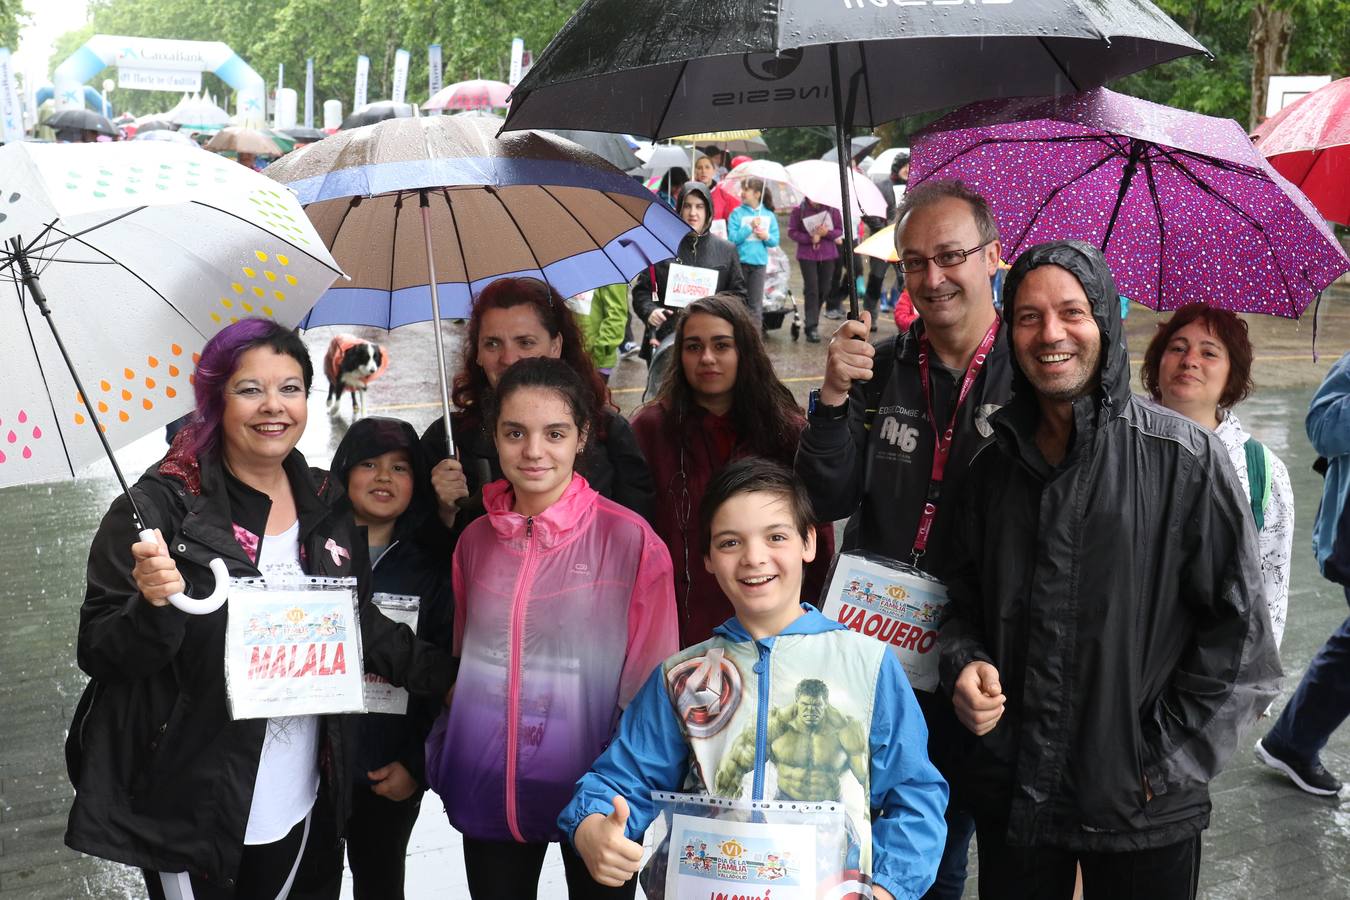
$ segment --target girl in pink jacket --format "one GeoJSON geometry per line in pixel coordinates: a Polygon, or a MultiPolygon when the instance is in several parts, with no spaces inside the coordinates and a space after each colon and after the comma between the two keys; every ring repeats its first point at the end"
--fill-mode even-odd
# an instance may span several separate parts
{"type": "Polygon", "coordinates": [[[577,781],[609,742],[621,712],[654,668],[678,648],[671,563],[666,546],[639,515],[600,496],[572,467],[587,435],[588,388],[569,366],[557,359],[537,358],[518,361],[501,378],[488,416],[505,478],[483,489],[487,515],[472,522],[461,536],[452,559],[455,607],[454,650],[462,664],[443,733],[434,732],[428,743],[428,777],[445,802],[451,824],[464,834],[464,853],[470,893],[474,899],[534,897],[547,843],[561,840],[570,898],[632,897],[636,882],[612,889],[596,884],[555,824],[577,781]]]}

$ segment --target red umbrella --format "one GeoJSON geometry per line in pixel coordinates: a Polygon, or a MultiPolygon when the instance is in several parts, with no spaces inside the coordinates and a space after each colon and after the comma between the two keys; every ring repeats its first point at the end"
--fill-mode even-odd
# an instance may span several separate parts
{"type": "Polygon", "coordinates": [[[1300,188],[1325,218],[1344,225],[1350,224],[1350,78],[1342,78],[1301,98],[1266,121],[1257,130],[1257,148],[1280,174],[1300,188]]]}

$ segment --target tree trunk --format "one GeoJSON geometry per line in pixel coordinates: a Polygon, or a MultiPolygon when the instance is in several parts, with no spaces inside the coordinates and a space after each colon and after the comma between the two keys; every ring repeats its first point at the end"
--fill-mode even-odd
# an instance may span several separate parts
{"type": "Polygon", "coordinates": [[[1268,76],[1286,73],[1294,24],[1292,14],[1288,9],[1277,8],[1272,2],[1256,2],[1252,9],[1249,42],[1253,63],[1251,79],[1251,104],[1249,114],[1249,130],[1253,129],[1264,119],[1268,90],[1268,76]]]}

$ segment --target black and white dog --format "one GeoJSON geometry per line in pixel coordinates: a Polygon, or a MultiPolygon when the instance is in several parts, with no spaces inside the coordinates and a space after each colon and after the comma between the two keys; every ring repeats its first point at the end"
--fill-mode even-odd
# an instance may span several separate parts
{"type": "Polygon", "coordinates": [[[387,351],[378,344],[347,334],[339,334],[332,339],[325,357],[324,370],[329,382],[327,403],[330,414],[338,414],[343,391],[351,392],[353,420],[363,417],[365,413],[365,394],[369,383],[384,372],[388,364],[387,351]]]}

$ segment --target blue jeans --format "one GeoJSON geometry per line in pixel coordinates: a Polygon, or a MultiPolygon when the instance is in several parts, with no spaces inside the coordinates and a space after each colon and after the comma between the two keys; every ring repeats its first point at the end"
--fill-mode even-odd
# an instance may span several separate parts
{"type": "Polygon", "coordinates": [[[923,900],[959,900],[963,895],[967,875],[969,846],[976,829],[974,817],[949,802],[945,815],[947,827],[947,837],[935,882],[923,896],[923,900]]]}
{"type": "MultiPolygon", "coordinates": [[[[1316,760],[1332,734],[1350,714],[1350,616],[1330,637],[1313,658],[1289,702],[1263,742],[1273,752],[1283,752],[1309,762],[1316,760]]],[[[1350,587],[1345,587],[1347,602],[1350,602],[1350,587]]]]}

